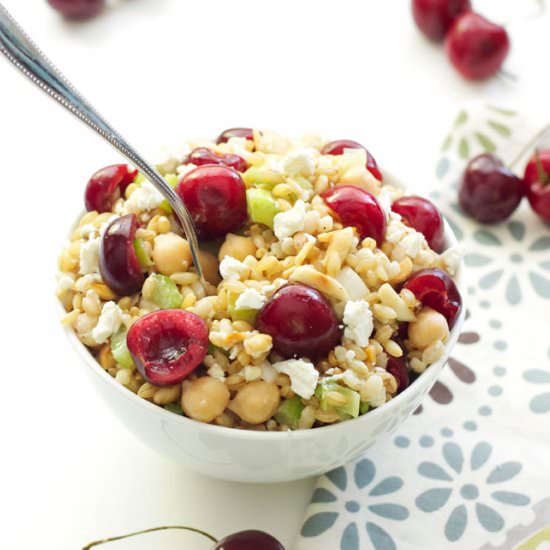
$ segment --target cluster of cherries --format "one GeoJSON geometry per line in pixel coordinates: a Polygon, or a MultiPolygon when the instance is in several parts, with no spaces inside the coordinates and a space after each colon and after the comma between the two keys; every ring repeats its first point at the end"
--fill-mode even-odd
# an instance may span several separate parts
{"type": "MultiPolygon", "coordinates": [[[[175,190],[190,212],[202,241],[222,238],[229,232],[238,231],[248,217],[245,186],[240,173],[248,168],[246,161],[237,155],[216,153],[208,148],[201,147],[193,150],[184,162],[197,166],[179,181],[175,190]]],[[[134,323],[127,334],[127,345],[139,370],[148,381],[159,386],[175,384],[184,379],[201,364],[208,350],[208,327],[200,317],[186,310],[163,309],[143,316],[134,323]]],[[[341,330],[332,306],[320,292],[303,284],[292,283],[281,287],[259,312],[256,321],[256,329],[273,337],[273,349],[283,357],[308,357],[316,359],[327,355],[341,339],[341,330]]],[[[145,277],[135,252],[134,241],[139,222],[135,213],[113,219],[100,239],[99,264],[103,280],[116,293],[122,296],[140,292],[145,277]]],[[[370,236],[381,246],[386,232],[386,216],[377,199],[365,189],[349,185],[341,185],[328,190],[321,196],[343,225],[355,227],[361,240],[370,236]]],[[[460,297],[454,283],[447,273],[438,269],[425,269],[414,274],[405,284],[423,303],[445,315],[451,328],[461,308],[460,297]]],[[[444,245],[444,224],[439,210],[429,200],[415,196],[406,196],[396,200],[391,207],[407,224],[423,234],[432,249],[440,253],[444,245]]],[[[113,165],[96,172],[89,181],[85,193],[85,203],[88,210],[109,211],[138,173],[125,165],[113,165]]],[[[347,149],[361,149],[366,151],[366,166],[378,179],[382,176],[372,155],[359,143],[347,140],[329,142],[320,152],[329,155],[341,155],[347,149]]],[[[391,358],[388,369],[397,378],[401,392],[409,383],[406,360],[391,358]]],[[[247,128],[232,128],[220,134],[216,143],[222,143],[234,136],[253,140],[253,131],[247,128]]]]}
{"type": "Polygon", "coordinates": [[[449,59],[455,68],[466,78],[470,80],[483,80],[498,73],[508,53],[510,46],[509,35],[503,27],[488,20],[479,14],[473,11],[470,0],[412,0],[412,10],[415,22],[424,35],[433,41],[445,41],[445,48],[449,59]]]}
{"type": "Polygon", "coordinates": [[[106,4],[106,0],[48,0],[48,3],[65,17],[69,19],[87,19],[98,15],[104,8],[106,4]]]}
{"type": "Polygon", "coordinates": [[[487,153],[479,155],[469,162],[464,172],[459,189],[459,202],[463,210],[474,219],[482,223],[496,223],[506,220],[516,209],[525,195],[534,211],[544,222],[550,222],[550,150],[535,151],[529,160],[525,168],[523,178],[518,177],[495,155],[487,153]]]}

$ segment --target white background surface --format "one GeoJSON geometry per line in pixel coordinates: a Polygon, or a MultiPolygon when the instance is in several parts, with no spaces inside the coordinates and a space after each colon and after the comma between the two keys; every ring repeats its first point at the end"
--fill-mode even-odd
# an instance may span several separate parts
{"type": "MultiPolygon", "coordinates": [[[[66,24],[40,0],[4,0],[5,5],[79,89],[137,146],[148,153],[160,145],[198,134],[214,136],[227,126],[268,127],[292,134],[315,130],[330,137],[358,139],[370,148],[380,164],[403,176],[410,186],[420,190],[432,177],[437,149],[461,101],[480,99],[529,111],[545,124],[550,117],[548,98],[550,76],[545,66],[550,18],[517,20],[519,15],[534,11],[534,0],[478,1],[479,9],[509,23],[513,44],[507,68],[520,78],[515,85],[496,79],[481,85],[466,84],[447,63],[443,50],[426,42],[413,27],[408,0],[316,1],[129,0],[116,2],[99,18],[84,24],[66,24]]],[[[93,539],[162,524],[190,524],[220,536],[245,528],[260,528],[274,533],[291,549],[313,481],[271,486],[251,486],[208,480],[159,457],[126,432],[110,415],[92,389],[58,325],[53,299],[56,258],[69,226],[81,207],[84,184],[95,169],[119,160],[115,152],[52,103],[2,62],[0,66],[0,149],[1,153],[0,232],[1,343],[0,426],[2,437],[0,448],[0,547],[11,550],[75,550],[93,539]]],[[[165,533],[114,544],[111,548],[207,550],[209,543],[194,535],[165,533]]]]}

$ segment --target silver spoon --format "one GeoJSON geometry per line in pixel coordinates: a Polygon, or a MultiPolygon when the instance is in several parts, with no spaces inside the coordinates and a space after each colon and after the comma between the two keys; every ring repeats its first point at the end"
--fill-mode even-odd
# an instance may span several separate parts
{"type": "Polygon", "coordinates": [[[106,121],[80,94],[38,48],[4,7],[0,3],[0,51],[21,72],[44,92],[111,144],[116,149],[133,165],[139,169],[149,181],[153,183],[168,201],[182,226],[190,246],[193,261],[200,278],[204,281],[198,257],[198,242],[193,222],[189,213],[182,201],[156,170],[115,130],[106,121]]]}

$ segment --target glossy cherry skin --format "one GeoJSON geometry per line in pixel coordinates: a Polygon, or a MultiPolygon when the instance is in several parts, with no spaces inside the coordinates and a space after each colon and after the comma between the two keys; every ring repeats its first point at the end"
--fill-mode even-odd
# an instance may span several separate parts
{"type": "Polygon", "coordinates": [[[508,34],[502,26],[492,23],[477,13],[467,12],[458,17],[453,24],[446,37],[445,46],[448,57],[456,69],[466,78],[470,80],[483,80],[496,74],[500,69],[509,51],[510,43],[508,34]]]}
{"type": "Polygon", "coordinates": [[[329,302],[316,290],[306,285],[292,283],[281,287],[263,307],[257,316],[256,327],[260,332],[271,335],[273,339],[273,350],[286,358],[295,357],[306,357],[315,358],[327,355],[340,340],[340,332],[338,320],[329,302]]]}
{"type": "Polygon", "coordinates": [[[540,218],[547,222],[550,222],[550,150],[542,150],[536,152],[531,158],[526,166],[524,176],[525,193],[533,210],[537,213],[540,218]]]}
{"type": "Polygon", "coordinates": [[[431,249],[439,253],[443,250],[444,244],[444,224],[442,216],[438,208],[430,200],[417,196],[405,196],[397,199],[392,205],[392,211],[400,215],[406,224],[423,234],[427,241],[431,249]]]}
{"type": "Polygon", "coordinates": [[[198,232],[202,238],[215,238],[223,236],[237,229],[243,224],[247,217],[246,188],[238,172],[225,166],[213,165],[206,165],[198,167],[185,175],[176,188],[177,193],[191,213],[198,232]]]}
{"type": "Polygon", "coordinates": [[[217,543],[211,550],[285,550],[282,544],[272,536],[265,532],[256,530],[248,530],[235,533],[224,538],[217,543]]]}
{"type": "Polygon", "coordinates": [[[48,0],[48,2],[54,9],[58,11],[64,16],[71,19],[85,19],[93,17],[99,14],[105,8],[105,0],[48,0]]]}
{"type": "Polygon", "coordinates": [[[138,171],[125,164],[118,164],[105,167],[99,170],[92,175],[87,184],[85,191],[85,206],[88,211],[96,211],[100,213],[111,211],[114,203],[124,192],[127,186],[134,181],[138,171]]]}
{"type": "Polygon", "coordinates": [[[131,214],[114,219],[108,226],[100,239],[99,254],[99,267],[101,275],[106,285],[117,294],[121,296],[129,295],[139,291],[144,281],[144,277],[133,244],[137,227],[137,218],[135,214],[131,214]]]}
{"type": "Polygon", "coordinates": [[[401,357],[397,358],[396,357],[388,356],[388,362],[386,366],[386,370],[393,375],[396,380],[397,384],[397,390],[396,394],[400,393],[409,386],[410,382],[409,373],[405,357],[401,357]]]}
{"type": "Polygon", "coordinates": [[[459,315],[462,308],[462,300],[459,292],[454,282],[448,273],[438,268],[429,268],[418,271],[411,276],[404,285],[404,288],[410,290],[423,305],[431,308],[440,313],[446,318],[449,328],[453,327],[459,315]]]}
{"type": "Polygon", "coordinates": [[[243,172],[247,170],[248,166],[247,162],[239,155],[231,154],[218,154],[205,147],[200,147],[194,149],[189,155],[184,162],[184,164],[193,164],[197,166],[200,166],[208,164],[223,165],[234,169],[240,172],[243,172]]]}
{"type": "Polygon", "coordinates": [[[321,154],[326,155],[339,155],[343,154],[345,149],[360,149],[365,151],[367,156],[366,167],[372,175],[380,181],[383,181],[383,177],[374,158],[366,148],[358,142],[351,140],[337,140],[327,143],[321,150],[321,154]]]}
{"type": "Polygon", "coordinates": [[[489,153],[485,153],[476,157],[469,162],[463,174],[459,189],[459,203],[464,212],[481,223],[493,223],[505,220],[512,214],[519,204],[524,194],[524,183],[503,164],[501,160],[489,153]]]}
{"type": "Polygon", "coordinates": [[[431,40],[436,41],[442,41],[456,18],[460,14],[471,9],[471,5],[470,0],[412,0],[412,10],[415,23],[424,35],[431,40]]]}
{"type": "Polygon", "coordinates": [[[237,127],[224,130],[221,134],[217,137],[216,142],[218,144],[227,142],[230,138],[237,137],[244,138],[253,141],[253,128],[245,128],[237,127]]]}
{"type": "Polygon", "coordinates": [[[201,364],[208,350],[208,328],[205,322],[196,314],[180,309],[164,309],[149,313],[139,318],[131,325],[127,335],[127,346],[139,371],[149,383],[159,386],[175,385],[183,380],[201,364]]]}
{"type": "Polygon", "coordinates": [[[350,185],[340,185],[326,191],[321,195],[326,204],[337,214],[341,222],[346,226],[352,226],[356,228],[361,239],[368,237],[374,238],[380,247],[384,239],[386,230],[386,216],[382,208],[374,196],[365,189],[350,185]]]}

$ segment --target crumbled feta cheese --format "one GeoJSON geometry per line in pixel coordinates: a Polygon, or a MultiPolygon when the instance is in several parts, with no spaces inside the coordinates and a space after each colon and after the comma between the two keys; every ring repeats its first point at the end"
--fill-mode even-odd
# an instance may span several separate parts
{"type": "Polygon", "coordinates": [[[288,375],[291,381],[291,388],[296,394],[305,399],[311,398],[314,393],[319,377],[319,373],[311,362],[298,359],[290,359],[280,362],[274,363],[273,366],[277,371],[288,375]]]}
{"type": "Polygon", "coordinates": [[[288,175],[295,176],[295,175],[310,176],[314,174],[315,170],[315,156],[316,151],[312,149],[303,148],[292,151],[283,160],[283,169],[288,175]]]}
{"type": "Polygon", "coordinates": [[[352,269],[348,266],[344,266],[335,278],[344,288],[347,292],[351,300],[359,300],[365,297],[369,292],[368,288],[359,275],[352,269]]]}
{"type": "Polygon", "coordinates": [[[399,242],[399,246],[404,250],[405,255],[413,259],[417,256],[420,251],[427,246],[426,240],[423,234],[416,231],[411,231],[399,242]]]}
{"type": "Polygon", "coordinates": [[[446,251],[441,254],[441,258],[447,269],[450,275],[454,276],[457,272],[460,265],[461,260],[464,255],[466,251],[465,247],[461,246],[456,246],[446,250],[446,251]]]}
{"type": "Polygon", "coordinates": [[[163,202],[164,197],[150,181],[144,181],[130,196],[126,202],[127,211],[131,213],[138,213],[144,211],[151,210],[159,206],[163,202]]]}
{"type": "Polygon", "coordinates": [[[245,277],[249,275],[250,270],[248,266],[236,259],[230,256],[225,256],[221,262],[220,261],[219,270],[221,275],[224,280],[238,280],[245,277]]]}
{"type": "Polygon", "coordinates": [[[407,226],[397,217],[392,214],[389,221],[386,232],[386,239],[395,245],[392,255],[393,260],[401,261],[407,256],[414,260],[421,250],[429,248],[427,242],[423,234],[407,226]]]}
{"type": "Polygon", "coordinates": [[[274,233],[279,240],[289,237],[295,234],[295,233],[304,229],[304,220],[306,212],[305,208],[305,204],[302,200],[298,200],[290,210],[276,214],[274,218],[274,233]]]}
{"type": "Polygon", "coordinates": [[[96,326],[92,331],[91,335],[97,344],[104,344],[112,335],[118,331],[123,321],[123,313],[119,306],[111,300],[104,305],[96,326]]]}
{"type": "Polygon", "coordinates": [[[254,310],[262,308],[266,300],[265,296],[264,296],[256,290],[252,288],[247,288],[237,299],[235,303],[235,308],[238,309],[254,309],[254,310]]]}
{"type": "Polygon", "coordinates": [[[58,291],[63,292],[69,290],[73,290],[74,288],[75,280],[73,275],[69,273],[61,273],[58,275],[57,286],[58,291]]]}
{"type": "Polygon", "coordinates": [[[96,238],[87,241],[82,244],[80,248],[80,274],[86,275],[96,273],[99,271],[99,249],[100,239],[96,238]]]}
{"type": "Polygon", "coordinates": [[[364,347],[368,345],[370,337],[374,328],[372,312],[368,303],[364,300],[351,300],[346,303],[343,319],[345,327],[344,336],[355,342],[359,347],[364,347]]]}
{"type": "Polygon", "coordinates": [[[165,147],[159,150],[153,157],[153,162],[162,175],[172,173],[176,170],[178,165],[180,165],[190,152],[190,148],[188,144],[184,143],[177,147],[165,147]]]}

